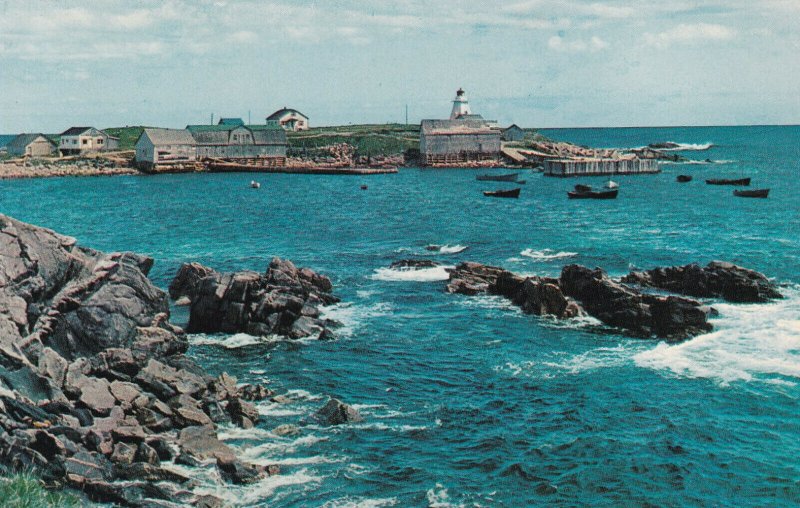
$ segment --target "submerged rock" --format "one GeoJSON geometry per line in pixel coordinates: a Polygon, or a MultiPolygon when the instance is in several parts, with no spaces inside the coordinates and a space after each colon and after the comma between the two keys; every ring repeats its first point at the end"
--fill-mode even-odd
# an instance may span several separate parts
{"type": "Polygon", "coordinates": [[[202,267],[181,268],[173,284],[182,288],[181,292],[191,294],[192,302],[188,331],[194,333],[238,333],[242,332],[254,335],[279,334],[295,339],[307,337],[324,338],[328,333],[328,328],[333,323],[319,318],[319,307],[337,302],[337,298],[330,294],[332,285],[329,279],[306,268],[298,269],[289,261],[275,257],[265,274],[249,271],[221,274],[202,267]],[[205,273],[204,269],[210,274],[202,278],[190,274],[205,273]]]}
{"type": "Polygon", "coordinates": [[[421,259],[407,259],[403,260],[400,260],[390,263],[390,269],[409,270],[416,270],[428,268],[433,268],[439,266],[439,263],[431,260],[421,259]]]}
{"type": "Polygon", "coordinates": [[[746,303],[759,303],[782,297],[775,284],[761,273],[722,261],[712,261],[705,267],[695,264],[659,268],[641,272],[633,272],[622,278],[623,282],[636,284],[647,287],[653,287],[677,293],[703,298],[722,298],[728,301],[746,303]]]}

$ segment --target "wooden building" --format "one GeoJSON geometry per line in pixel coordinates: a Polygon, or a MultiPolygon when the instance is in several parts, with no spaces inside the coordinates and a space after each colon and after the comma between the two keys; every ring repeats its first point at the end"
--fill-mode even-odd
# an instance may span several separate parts
{"type": "Polygon", "coordinates": [[[585,158],[567,159],[553,159],[544,161],[544,174],[548,176],[566,177],[579,176],[592,176],[626,174],[643,174],[660,173],[658,161],[653,159],[642,159],[634,157],[626,157],[619,159],[585,158]]]}
{"type": "Polygon", "coordinates": [[[501,139],[504,141],[521,141],[525,139],[526,134],[524,130],[515,124],[512,125],[502,130],[501,139]]]}
{"type": "Polygon", "coordinates": [[[277,122],[269,122],[265,125],[234,126],[230,125],[190,125],[186,128],[195,141],[198,160],[211,159],[217,159],[225,161],[231,161],[241,164],[261,166],[285,166],[288,143],[286,133],[277,122]]]}
{"type": "Polygon", "coordinates": [[[197,144],[194,138],[188,130],[184,129],[145,128],[135,144],[135,159],[137,167],[142,170],[155,172],[164,171],[180,171],[194,168],[197,161],[197,144]]]}
{"type": "Polygon", "coordinates": [[[73,127],[61,133],[60,137],[59,150],[62,155],[78,155],[89,152],[118,150],[119,146],[119,138],[113,137],[102,131],[92,127],[73,127]]]}
{"type": "Polygon", "coordinates": [[[439,165],[450,165],[469,162],[497,159],[501,149],[500,130],[491,128],[485,120],[475,117],[452,120],[425,120],[421,121],[420,138],[420,149],[421,163],[426,166],[439,165]]]}
{"type": "Polygon", "coordinates": [[[309,129],[309,118],[297,110],[285,107],[277,111],[267,117],[267,122],[274,121],[279,123],[281,127],[288,131],[301,131],[309,129]]]}
{"type": "Polygon", "coordinates": [[[57,147],[55,143],[48,138],[44,134],[38,133],[25,133],[17,136],[7,144],[6,149],[9,155],[15,156],[39,157],[52,155],[55,151],[57,147]]]}

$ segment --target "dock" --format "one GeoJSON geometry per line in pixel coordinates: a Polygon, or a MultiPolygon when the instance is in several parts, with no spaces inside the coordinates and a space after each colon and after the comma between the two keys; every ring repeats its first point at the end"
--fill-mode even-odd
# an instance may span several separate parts
{"type": "Polygon", "coordinates": [[[331,175],[347,175],[364,176],[382,174],[389,174],[398,173],[398,168],[394,166],[376,167],[350,167],[328,166],[315,167],[313,166],[291,167],[283,166],[257,166],[241,164],[227,163],[211,163],[207,166],[209,172],[242,172],[265,173],[288,174],[308,174],[331,175]]]}
{"type": "Polygon", "coordinates": [[[660,173],[657,160],[636,158],[614,159],[580,158],[582,159],[548,159],[543,162],[545,175],[550,176],[563,177],[617,175],[638,174],[651,174],[660,173]]]}

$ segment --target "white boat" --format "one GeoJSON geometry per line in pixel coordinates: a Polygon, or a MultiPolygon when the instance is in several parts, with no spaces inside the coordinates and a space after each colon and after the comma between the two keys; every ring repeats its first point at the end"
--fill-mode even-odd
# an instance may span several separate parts
{"type": "Polygon", "coordinates": [[[605,188],[608,189],[615,189],[619,188],[619,184],[618,183],[611,180],[610,180],[605,184],[605,188]]]}
{"type": "Polygon", "coordinates": [[[256,181],[251,181],[250,183],[250,187],[256,189],[260,188],[260,183],[256,181]]]}

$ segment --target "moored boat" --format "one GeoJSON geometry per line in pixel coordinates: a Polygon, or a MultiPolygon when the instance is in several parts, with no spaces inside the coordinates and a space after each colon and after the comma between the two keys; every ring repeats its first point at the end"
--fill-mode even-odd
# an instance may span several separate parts
{"type": "Polygon", "coordinates": [[[619,191],[617,188],[612,190],[598,191],[572,191],[568,192],[569,199],[616,199],[619,191]]]}
{"type": "Polygon", "coordinates": [[[619,184],[609,179],[607,183],[605,184],[604,188],[609,189],[615,189],[619,188],[619,184]]]}
{"type": "Polygon", "coordinates": [[[251,181],[250,183],[250,187],[256,189],[260,188],[260,183],[256,181],[251,181]]]}
{"type": "Polygon", "coordinates": [[[755,189],[753,190],[734,190],[733,192],[734,196],[740,197],[759,198],[767,198],[769,193],[770,189],[755,189]]]}
{"type": "Polygon", "coordinates": [[[507,190],[487,191],[483,191],[484,196],[492,197],[507,198],[518,198],[519,194],[520,194],[521,188],[517,188],[515,189],[507,190]]]}
{"type": "Polygon", "coordinates": [[[710,185],[728,185],[749,186],[752,178],[743,178],[741,179],[707,179],[706,183],[710,185]]]}
{"type": "Polygon", "coordinates": [[[513,174],[495,175],[488,174],[482,175],[477,175],[475,180],[482,181],[493,181],[512,182],[516,182],[518,177],[519,173],[511,173],[513,174]]]}
{"type": "Polygon", "coordinates": [[[592,191],[592,187],[588,185],[580,184],[576,184],[574,187],[575,192],[590,192],[592,191]]]}
{"type": "Polygon", "coordinates": [[[678,175],[676,179],[677,181],[683,183],[691,181],[693,177],[690,175],[678,175]]]}

